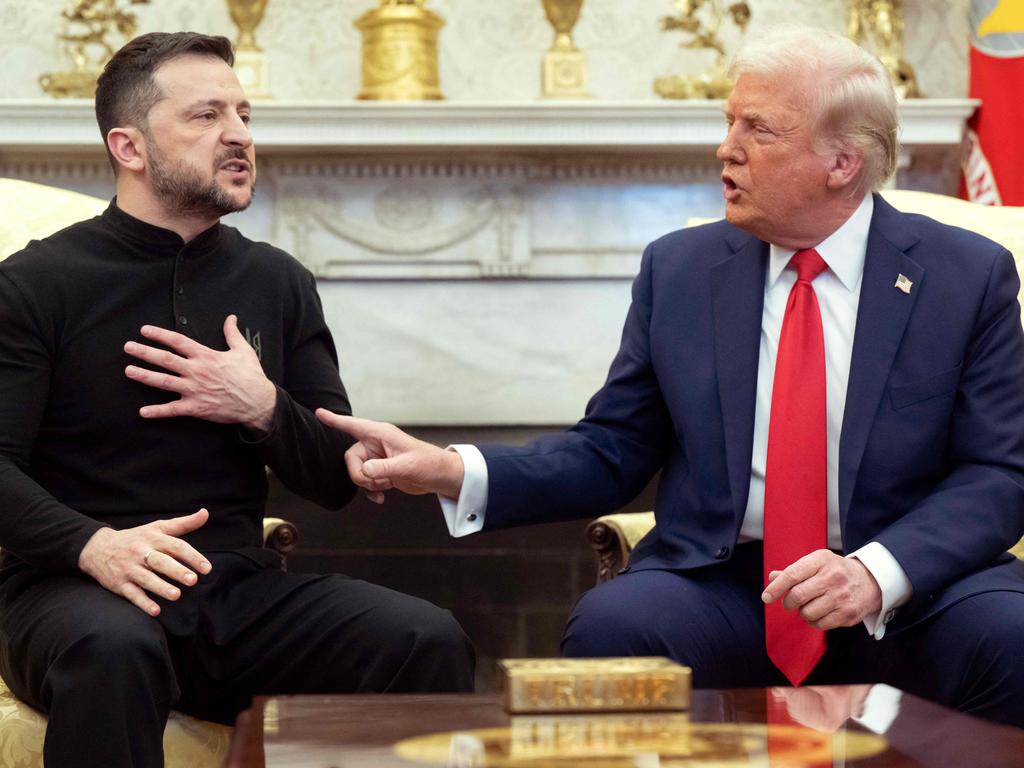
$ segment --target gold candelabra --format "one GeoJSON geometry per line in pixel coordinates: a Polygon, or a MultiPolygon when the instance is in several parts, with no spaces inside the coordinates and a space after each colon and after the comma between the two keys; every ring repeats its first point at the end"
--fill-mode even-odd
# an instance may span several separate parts
{"type": "Polygon", "coordinates": [[[902,98],[917,98],[922,96],[913,67],[903,59],[903,27],[902,0],[851,0],[848,38],[859,44],[869,43],[879,59],[889,72],[898,96],[902,98]]]}
{"type": "Polygon", "coordinates": [[[584,0],[542,0],[546,18],[555,30],[555,38],[551,48],[545,53],[542,65],[542,98],[587,98],[591,96],[586,89],[587,74],[584,54],[574,44],[571,34],[580,14],[584,0]]]}
{"type": "MultiPolygon", "coordinates": [[[[137,22],[135,14],[123,8],[121,0],[73,0],[61,14],[65,24],[65,30],[57,36],[73,67],[68,71],[47,73],[40,76],[39,83],[45,93],[58,98],[93,98],[95,91],[97,78],[118,47],[133,37],[137,29],[137,22]]],[[[147,4],[150,0],[128,0],[131,5],[147,4]]]]}
{"type": "Polygon", "coordinates": [[[657,78],[654,84],[655,93],[665,98],[680,99],[719,99],[728,97],[733,85],[727,73],[726,62],[726,50],[718,34],[726,12],[741,32],[745,32],[750,19],[750,9],[746,2],[736,2],[726,8],[724,14],[719,0],[675,0],[676,15],[663,17],[661,23],[663,31],[680,31],[691,36],[681,47],[691,49],[710,50],[716,53],[715,61],[709,69],[698,75],[675,75],[657,78]]]}
{"type": "Polygon", "coordinates": [[[262,21],[269,0],[226,0],[231,19],[238,29],[238,34],[235,45],[235,71],[248,97],[256,99],[270,99],[267,61],[262,48],[256,43],[255,30],[262,21]]]}
{"type": "Polygon", "coordinates": [[[444,98],[439,86],[438,63],[438,32],[445,22],[440,16],[425,7],[425,0],[380,0],[379,7],[366,12],[353,23],[363,35],[362,74],[362,88],[357,99],[405,101],[439,100],[444,98]]]}

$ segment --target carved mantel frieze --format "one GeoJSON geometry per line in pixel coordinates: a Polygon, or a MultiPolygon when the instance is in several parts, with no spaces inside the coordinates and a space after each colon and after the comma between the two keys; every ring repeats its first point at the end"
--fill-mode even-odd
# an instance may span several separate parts
{"type": "MultiPolygon", "coordinates": [[[[274,242],[292,253],[319,277],[353,279],[443,279],[555,277],[563,278],[632,277],[641,243],[630,239],[588,243],[574,235],[592,217],[614,217],[610,204],[626,219],[634,206],[672,208],[671,198],[687,185],[715,183],[718,171],[697,157],[566,157],[477,155],[462,158],[430,153],[418,157],[328,158],[319,162],[272,157],[265,167],[274,184],[274,242]],[[601,198],[606,210],[600,214],[586,199],[601,198]],[[653,201],[651,189],[665,188],[663,203],[653,201]]],[[[681,225],[688,214],[680,207],[668,224],[681,225]]]]}
{"type": "Polygon", "coordinates": [[[530,256],[526,200],[523,191],[508,183],[439,186],[433,178],[424,176],[402,179],[348,179],[345,183],[308,182],[305,176],[277,176],[275,183],[280,202],[276,209],[276,242],[303,262],[319,278],[446,278],[527,276],[530,256]]]}

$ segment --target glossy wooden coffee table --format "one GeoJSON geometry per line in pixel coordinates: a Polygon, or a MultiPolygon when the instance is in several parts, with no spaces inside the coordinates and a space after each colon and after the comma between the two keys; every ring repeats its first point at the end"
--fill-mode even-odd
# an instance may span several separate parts
{"type": "Polygon", "coordinates": [[[761,690],[695,691],[689,712],[577,716],[510,716],[503,711],[499,697],[491,695],[454,695],[294,696],[260,698],[239,718],[226,766],[230,768],[409,768],[435,766],[455,768],[567,768],[574,765],[602,768],[655,768],[669,766],[843,766],[901,768],[908,766],[992,768],[1024,764],[1024,730],[998,725],[958,713],[906,694],[899,695],[897,714],[883,735],[875,734],[848,716],[862,706],[867,685],[761,690]]]}

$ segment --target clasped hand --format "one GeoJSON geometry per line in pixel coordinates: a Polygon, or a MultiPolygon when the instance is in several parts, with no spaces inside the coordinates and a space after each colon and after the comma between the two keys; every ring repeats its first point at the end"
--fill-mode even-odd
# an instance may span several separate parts
{"type": "Polygon", "coordinates": [[[122,596],[150,615],[157,616],[160,612],[159,605],[147,596],[147,592],[175,602],[180,596],[182,591],[160,576],[167,577],[186,587],[196,585],[198,578],[195,571],[206,575],[213,567],[202,554],[179,537],[199,528],[207,522],[210,513],[204,508],[190,515],[164,520],[159,520],[137,527],[120,530],[102,528],[89,539],[79,555],[79,568],[111,592],[122,596]]]}
{"type": "Polygon", "coordinates": [[[277,389],[266,377],[256,353],[238,330],[236,315],[229,315],[224,322],[224,334],[229,348],[225,351],[213,350],[179,333],[150,325],[141,327],[142,336],[170,349],[165,350],[132,341],[126,342],[124,349],[127,354],[171,372],[164,373],[133,365],[126,366],[125,375],[134,381],[181,395],[178,400],[162,404],[145,406],[140,409],[140,416],[149,419],[188,416],[219,423],[236,423],[258,432],[268,431],[272,423],[277,389]]]}
{"type": "Polygon", "coordinates": [[[813,627],[824,630],[855,625],[871,614],[880,612],[882,605],[881,589],[865,565],[857,559],[844,557],[825,548],[808,554],[781,571],[773,571],[768,575],[769,583],[762,595],[763,602],[767,605],[781,598],[786,610],[799,609],[800,615],[813,627]]]}

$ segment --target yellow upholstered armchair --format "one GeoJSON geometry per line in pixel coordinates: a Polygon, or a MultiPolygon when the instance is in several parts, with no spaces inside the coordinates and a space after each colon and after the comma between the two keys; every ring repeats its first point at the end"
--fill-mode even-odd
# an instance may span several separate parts
{"type": "MultiPolygon", "coordinates": [[[[76,222],[99,214],[107,207],[107,201],[69,191],[13,179],[0,178],[0,207],[6,214],[0,218],[0,261],[23,248],[30,240],[42,238],[76,222]]],[[[220,766],[227,754],[232,728],[173,712],[164,733],[165,760],[167,768],[200,768],[220,766]]],[[[45,716],[18,700],[0,678],[0,764],[5,768],[43,768],[42,751],[46,722],[45,716]]],[[[278,518],[265,518],[263,522],[264,545],[285,555],[294,549],[297,542],[297,530],[293,524],[278,518]]]]}
{"type": "Polygon", "coordinates": [[[0,205],[6,214],[0,219],[0,260],[22,249],[30,240],[43,238],[74,223],[100,214],[107,206],[106,200],[47,186],[9,178],[0,178],[0,205]]]}
{"type": "MultiPolygon", "coordinates": [[[[1024,284],[1024,207],[999,207],[985,206],[946,196],[926,192],[903,190],[886,190],[881,194],[891,205],[904,212],[922,214],[942,222],[979,233],[1005,246],[1014,256],[1018,272],[1024,284]]],[[[586,530],[586,537],[598,557],[598,582],[606,581],[614,577],[622,567],[627,565],[633,548],[654,525],[654,512],[608,514],[592,521],[586,530]]],[[[1009,551],[1024,560],[1024,538],[1009,551]]],[[[693,226],[711,221],[710,219],[691,219],[687,225],[693,226]]],[[[1018,300],[1024,305],[1024,287],[1018,300]]]]}

